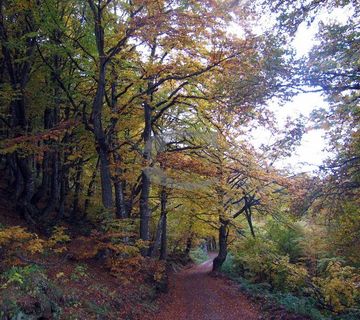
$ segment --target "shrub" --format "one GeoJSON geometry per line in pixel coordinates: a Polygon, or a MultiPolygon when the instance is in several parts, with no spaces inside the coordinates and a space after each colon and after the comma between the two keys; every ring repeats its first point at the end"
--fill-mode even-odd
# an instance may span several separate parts
{"type": "Polygon", "coordinates": [[[203,248],[199,247],[195,249],[190,251],[190,254],[189,254],[192,261],[197,264],[200,264],[205,261],[209,259],[209,257],[207,253],[203,248]]]}
{"type": "Polygon", "coordinates": [[[305,285],[305,281],[308,275],[306,270],[303,266],[296,264],[289,263],[289,257],[280,255],[276,246],[273,242],[260,237],[258,238],[248,238],[238,243],[234,256],[233,270],[245,278],[256,283],[268,282],[275,289],[283,291],[300,291],[305,285]]]}
{"type": "Polygon", "coordinates": [[[12,267],[3,274],[2,279],[3,279],[5,283],[1,286],[1,288],[5,288],[12,284],[16,285],[25,290],[27,290],[31,284],[31,280],[34,274],[41,274],[42,270],[39,266],[35,265],[28,265],[24,267],[14,266],[12,267]]]}
{"type": "Polygon", "coordinates": [[[70,237],[65,232],[65,228],[61,227],[56,227],[53,232],[52,236],[47,240],[40,239],[37,234],[29,232],[25,228],[18,226],[14,226],[12,227],[0,228],[0,259],[2,255],[3,261],[4,262],[11,265],[18,265],[23,263],[24,257],[21,255],[32,255],[42,253],[47,250],[50,250],[56,253],[60,253],[66,250],[65,243],[69,241],[70,237]]]}
{"type": "Polygon", "coordinates": [[[231,276],[237,275],[234,269],[235,267],[234,257],[232,253],[230,251],[227,255],[226,259],[221,268],[221,272],[222,272],[231,276]]]}
{"type": "Polygon", "coordinates": [[[298,297],[288,293],[284,294],[276,294],[271,297],[276,301],[276,302],[284,307],[287,311],[291,312],[308,317],[314,320],[321,320],[326,319],[317,308],[316,300],[310,297],[298,297]]]}
{"type": "Polygon", "coordinates": [[[343,213],[335,218],[330,228],[330,236],[333,241],[333,248],[335,252],[335,255],[341,255],[346,257],[348,263],[356,267],[360,267],[360,254],[359,256],[360,248],[360,208],[359,203],[346,202],[343,206],[343,213]]]}
{"type": "Polygon", "coordinates": [[[358,309],[354,310],[347,310],[339,315],[334,317],[333,319],[336,320],[356,320],[360,319],[360,310],[358,309]]]}
{"type": "Polygon", "coordinates": [[[2,280],[3,284],[0,288],[0,307],[2,319],[38,319],[42,318],[49,319],[58,319],[61,311],[59,306],[63,297],[62,291],[51,282],[45,274],[43,269],[36,265],[29,265],[24,267],[16,266],[12,267],[2,275],[2,280]]]}
{"type": "Polygon", "coordinates": [[[36,234],[28,232],[25,228],[18,226],[3,228],[0,231],[0,254],[3,255],[3,259],[10,264],[18,264],[18,256],[20,252],[31,254],[43,252],[44,248],[44,241],[37,236],[36,234]]]}
{"type": "Polygon", "coordinates": [[[271,220],[266,227],[266,237],[270,239],[276,246],[277,250],[281,255],[285,255],[289,256],[290,261],[294,262],[298,261],[302,254],[301,240],[303,240],[304,235],[302,230],[300,226],[296,224],[286,225],[281,224],[277,221],[271,220]]]}
{"type": "Polygon", "coordinates": [[[272,283],[276,289],[280,289],[284,291],[299,292],[306,286],[306,281],[308,277],[308,273],[305,267],[301,265],[297,264],[293,264],[289,262],[289,258],[287,257],[283,257],[277,258],[274,262],[274,266],[272,270],[272,283]]]}
{"type": "Polygon", "coordinates": [[[71,275],[71,280],[76,281],[82,280],[83,279],[89,276],[88,275],[88,274],[86,265],[84,265],[78,264],[74,269],[71,275]]]}
{"type": "Polygon", "coordinates": [[[70,241],[70,237],[66,234],[66,228],[60,226],[56,226],[53,230],[51,237],[46,241],[45,246],[49,249],[53,250],[56,253],[61,253],[67,250],[65,244],[70,241]]]}
{"type": "Polygon", "coordinates": [[[276,249],[274,245],[271,241],[264,241],[264,239],[256,238],[246,238],[245,240],[239,241],[233,251],[234,257],[234,263],[235,271],[245,278],[249,279],[253,282],[260,282],[269,281],[270,271],[272,267],[273,258],[276,253],[276,249]]]}
{"type": "Polygon", "coordinates": [[[360,294],[359,289],[356,284],[360,281],[359,275],[355,273],[355,268],[348,266],[344,266],[338,261],[331,261],[328,265],[325,272],[325,277],[319,278],[314,278],[314,282],[318,284],[325,301],[335,312],[341,312],[347,308],[356,306],[356,301],[359,297],[360,294]]]}
{"type": "Polygon", "coordinates": [[[271,286],[267,283],[252,283],[247,280],[243,278],[230,275],[232,279],[239,283],[242,291],[251,296],[256,297],[257,301],[259,298],[264,303],[264,307],[271,309],[274,305],[278,305],[282,306],[285,310],[308,317],[314,320],[318,320],[329,319],[322,316],[320,311],[317,307],[317,302],[315,298],[309,297],[299,297],[294,295],[290,293],[271,292],[271,286]]]}

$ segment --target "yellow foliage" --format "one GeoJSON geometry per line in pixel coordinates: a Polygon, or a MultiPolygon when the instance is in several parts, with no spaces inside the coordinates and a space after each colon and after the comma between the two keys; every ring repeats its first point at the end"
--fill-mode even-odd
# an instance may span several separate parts
{"type": "Polygon", "coordinates": [[[287,282],[288,287],[289,287],[294,290],[300,286],[306,285],[305,284],[305,282],[308,276],[308,272],[306,268],[304,266],[297,264],[293,264],[289,263],[288,265],[289,271],[286,282],[287,282]]]}
{"type": "Polygon", "coordinates": [[[42,253],[46,250],[52,250],[56,253],[60,253],[66,250],[66,246],[58,246],[70,240],[69,236],[65,234],[65,228],[61,227],[56,227],[51,237],[47,240],[40,239],[37,234],[29,232],[24,227],[17,226],[0,229],[0,246],[4,255],[5,261],[12,264],[19,264],[21,260],[21,257],[19,261],[19,255],[30,255],[42,253]]]}
{"type": "Polygon", "coordinates": [[[142,242],[133,244],[130,242],[128,243],[122,240],[129,234],[122,232],[113,232],[111,231],[103,233],[97,231],[93,231],[90,237],[80,237],[74,240],[72,244],[71,252],[74,257],[79,260],[88,259],[94,258],[97,254],[103,251],[108,253],[106,255],[111,257],[111,259],[121,259],[135,257],[139,255],[142,247],[142,242]]]}
{"type": "Polygon", "coordinates": [[[140,256],[136,256],[131,258],[125,259],[117,259],[119,258],[113,256],[107,261],[107,265],[112,273],[113,274],[118,277],[123,279],[125,274],[126,278],[132,275],[134,276],[138,273],[139,273],[142,268],[142,266],[143,258],[140,256]]]}
{"type": "Polygon", "coordinates": [[[44,241],[38,238],[36,234],[28,232],[25,228],[19,226],[10,227],[4,228],[0,230],[0,248],[5,250],[3,250],[6,259],[13,259],[18,252],[23,252],[31,254],[43,252],[44,248],[44,241]]]}
{"type": "Polygon", "coordinates": [[[44,245],[44,240],[38,238],[36,234],[35,236],[36,237],[32,239],[28,242],[27,243],[25,247],[24,247],[26,251],[28,251],[32,254],[38,253],[42,253],[44,249],[43,243],[44,245]]]}
{"type": "Polygon", "coordinates": [[[138,239],[137,241],[136,239],[135,246],[140,249],[148,248],[149,244],[149,241],[145,241],[145,240],[138,239]]]}
{"type": "Polygon", "coordinates": [[[70,237],[65,233],[66,228],[58,226],[56,227],[55,227],[53,232],[50,238],[46,241],[45,246],[49,249],[53,250],[56,253],[61,253],[67,250],[66,246],[58,246],[60,245],[70,241],[70,237]]]}
{"type": "Polygon", "coordinates": [[[282,290],[296,291],[304,287],[308,276],[308,272],[306,268],[300,264],[290,263],[289,256],[281,255],[277,252],[275,245],[272,241],[265,241],[259,237],[258,239],[249,238],[234,245],[235,251],[234,249],[235,254],[234,258],[235,264],[242,275],[247,277],[256,282],[262,282],[266,281],[276,288],[282,290]]]}
{"type": "Polygon", "coordinates": [[[158,282],[162,280],[164,276],[165,272],[165,268],[166,269],[164,264],[160,264],[162,265],[159,265],[156,269],[153,277],[154,281],[158,282]]]}
{"type": "Polygon", "coordinates": [[[342,312],[345,308],[355,306],[355,298],[360,292],[356,285],[360,279],[359,275],[355,273],[355,268],[348,266],[342,266],[340,262],[336,261],[337,262],[330,262],[326,270],[327,276],[324,278],[314,278],[314,282],[318,284],[326,302],[332,307],[335,312],[342,312]]]}
{"type": "Polygon", "coordinates": [[[121,243],[115,244],[109,243],[105,245],[104,244],[104,248],[112,250],[114,253],[123,254],[129,256],[135,256],[140,253],[140,252],[138,248],[134,246],[128,245],[121,243]]]}
{"type": "Polygon", "coordinates": [[[272,265],[267,269],[270,274],[270,280],[276,287],[292,291],[296,291],[300,288],[305,286],[306,279],[308,278],[308,273],[307,269],[303,266],[299,264],[294,264],[289,262],[289,256],[280,256],[273,260],[272,265]]]}
{"type": "Polygon", "coordinates": [[[64,272],[59,272],[56,274],[56,278],[59,279],[65,276],[64,272]]]}
{"type": "Polygon", "coordinates": [[[25,230],[25,228],[18,226],[14,226],[16,227],[9,227],[1,230],[0,233],[0,246],[2,246],[12,240],[16,239],[20,241],[21,240],[26,240],[31,239],[33,235],[25,230]]]}

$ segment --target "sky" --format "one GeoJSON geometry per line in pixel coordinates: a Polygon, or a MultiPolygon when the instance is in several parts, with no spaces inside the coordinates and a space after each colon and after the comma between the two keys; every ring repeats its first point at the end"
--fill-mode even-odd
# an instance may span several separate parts
{"type": "MultiPolygon", "coordinates": [[[[276,164],[281,168],[285,167],[297,172],[311,172],[317,169],[329,155],[325,150],[326,142],[324,135],[324,130],[317,129],[311,130],[305,133],[302,138],[301,145],[295,149],[294,153],[289,158],[283,159],[276,164]]],[[[308,118],[314,109],[321,108],[328,108],[328,104],[324,100],[320,93],[300,93],[283,106],[275,105],[269,106],[275,114],[279,125],[284,124],[287,117],[294,119],[302,115],[308,118]]],[[[316,43],[315,36],[317,29],[315,23],[308,28],[304,23],[300,27],[292,44],[296,50],[296,54],[299,58],[307,54],[316,43]]]]}
{"type": "MultiPolygon", "coordinates": [[[[324,137],[325,131],[317,129],[308,131],[303,135],[301,145],[297,147],[290,157],[279,159],[273,164],[279,169],[286,168],[293,172],[307,172],[311,173],[317,169],[329,155],[325,150],[326,145],[326,141],[324,137]]],[[[320,93],[310,92],[312,93],[299,93],[290,101],[284,104],[277,103],[276,100],[269,103],[269,108],[274,114],[277,124],[280,129],[284,126],[288,118],[293,120],[301,116],[308,117],[314,109],[321,108],[328,108],[328,105],[320,93]]],[[[316,28],[314,26],[308,27],[301,25],[292,44],[295,48],[297,57],[303,56],[307,54],[315,43],[316,28]]],[[[254,146],[259,149],[262,144],[266,145],[270,145],[275,142],[276,138],[267,130],[263,128],[259,128],[251,132],[254,146]]]]}
{"type": "MultiPolygon", "coordinates": [[[[326,146],[325,131],[321,129],[307,131],[303,136],[301,143],[295,150],[291,156],[287,158],[279,160],[275,165],[280,168],[290,168],[296,172],[311,172],[317,169],[329,155],[329,153],[325,151],[326,146]]],[[[283,106],[270,106],[273,111],[280,126],[285,122],[286,116],[294,119],[302,115],[308,117],[313,110],[320,107],[327,108],[328,106],[319,93],[301,93],[294,98],[293,101],[288,103],[283,106]]]]}
{"type": "MultiPolygon", "coordinates": [[[[319,129],[307,131],[303,136],[300,147],[299,145],[290,157],[283,159],[277,161],[274,165],[280,168],[288,168],[292,171],[297,172],[306,172],[310,173],[316,171],[323,161],[331,155],[325,150],[327,143],[324,135],[326,131],[319,129]]],[[[287,117],[294,119],[301,115],[308,117],[314,109],[321,108],[327,109],[329,106],[320,93],[300,93],[289,102],[282,106],[276,103],[270,103],[269,107],[274,113],[280,128],[285,122],[287,117]]],[[[346,23],[349,16],[351,16],[353,8],[349,6],[350,7],[333,9],[331,12],[323,11],[315,21],[309,27],[304,23],[300,26],[291,45],[295,48],[297,57],[301,57],[306,55],[317,41],[315,36],[317,31],[317,25],[320,20],[328,22],[333,21],[340,23],[346,23]]],[[[271,141],[271,135],[260,129],[259,131],[254,131],[253,135],[255,139],[255,147],[259,147],[263,143],[265,144],[271,141]]]]}

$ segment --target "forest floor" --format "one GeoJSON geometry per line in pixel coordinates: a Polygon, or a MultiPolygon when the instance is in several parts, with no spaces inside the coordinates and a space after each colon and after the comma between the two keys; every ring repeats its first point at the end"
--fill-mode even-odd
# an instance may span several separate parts
{"type": "Polygon", "coordinates": [[[162,296],[162,301],[159,305],[159,313],[153,318],[157,320],[167,320],[171,319],[184,320],[226,320],[230,319],[245,320],[249,320],[262,319],[260,308],[239,291],[238,287],[231,281],[211,274],[212,262],[215,255],[213,253],[210,259],[199,265],[192,266],[191,268],[185,269],[171,277],[169,294],[162,296]]]}
{"type": "MultiPolygon", "coordinates": [[[[18,261],[13,265],[2,258],[4,252],[0,245],[0,319],[57,319],[76,320],[80,319],[93,320],[101,319],[114,320],[148,320],[156,309],[155,302],[158,294],[154,286],[154,281],[148,281],[153,278],[152,260],[144,258],[143,265],[149,266],[149,270],[141,269],[143,279],[132,270],[131,266],[118,276],[111,274],[102,261],[97,259],[79,260],[73,258],[63,259],[63,255],[49,254],[43,257],[35,257],[29,264],[33,266],[27,273],[21,273],[22,268],[29,263],[18,261]],[[7,275],[12,266],[12,273],[21,278],[18,282],[7,279],[7,275]]],[[[39,237],[46,239],[35,227],[28,226],[24,220],[16,213],[15,204],[11,199],[11,193],[2,181],[0,171],[0,232],[3,228],[21,226],[32,232],[38,233],[39,237]]],[[[82,250],[79,246],[79,241],[74,240],[68,245],[71,256],[78,251],[82,250]]],[[[80,230],[73,228],[72,235],[80,230]]]]}
{"type": "MultiPolygon", "coordinates": [[[[14,307],[19,308],[28,314],[38,315],[43,319],[52,319],[56,310],[61,311],[60,319],[117,319],[150,320],[236,320],[268,319],[275,320],[285,319],[290,320],[303,320],[307,318],[288,313],[279,307],[272,305],[265,310],[266,301],[257,301],[240,291],[238,284],[222,275],[211,273],[212,262],[216,254],[211,254],[210,259],[199,265],[190,264],[177,272],[170,272],[169,277],[169,290],[168,294],[162,294],[156,289],[153,279],[153,269],[143,270],[143,278],[136,281],[138,274],[133,274],[132,270],[117,277],[112,276],[101,262],[96,259],[81,261],[71,259],[63,260],[52,255],[48,256],[44,262],[49,264],[37,271],[24,282],[30,286],[22,289],[14,285],[2,287],[0,282],[0,319],[3,306],[11,309],[14,307]],[[42,289],[46,283],[46,297],[42,293],[40,298],[31,294],[36,288],[36,280],[38,275],[42,289]],[[57,306],[55,311],[53,304],[57,306]]],[[[14,203],[10,199],[10,193],[0,181],[0,226],[21,226],[26,227],[24,220],[15,213],[14,203]]],[[[77,242],[73,240],[69,247],[69,252],[81,250],[77,242]]],[[[142,264],[151,265],[151,260],[145,259],[142,264]]]]}

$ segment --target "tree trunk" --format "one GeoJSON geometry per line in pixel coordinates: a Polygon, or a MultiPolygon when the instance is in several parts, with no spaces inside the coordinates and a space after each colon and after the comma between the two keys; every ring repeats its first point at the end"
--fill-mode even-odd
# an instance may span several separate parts
{"type": "Polygon", "coordinates": [[[255,234],[252,222],[252,214],[251,209],[249,206],[246,210],[245,208],[245,214],[251,233],[252,237],[255,238],[255,234]]]}
{"type": "Polygon", "coordinates": [[[113,204],[112,188],[112,184],[110,168],[109,151],[108,145],[102,123],[102,111],[105,92],[105,74],[106,70],[104,58],[100,58],[100,68],[99,72],[98,85],[96,95],[93,102],[93,111],[92,118],[94,126],[94,132],[95,138],[97,145],[97,151],[99,156],[100,162],[100,174],[101,182],[102,198],[102,202],[105,208],[112,208],[113,204]]]}
{"type": "Polygon", "coordinates": [[[221,267],[225,261],[227,256],[228,251],[227,247],[228,229],[229,220],[224,219],[220,217],[219,239],[219,251],[218,256],[214,259],[213,264],[213,271],[216,271],[214,272],[220,271],[221,267]]]}
{"type": "MultiPolygon", "coordinates": [[[[69,187],[69,165],[67,159],[69,155],[69,153],[67,152],[63,152],[60,154],[59,152],[59,158],[63,159],[61,163],[62,163],[61,167],[59,169],[59,198],[58,213],[56,218],[56,222],[57,221],[63,218],[65,214],[65,201],[68,193],[69,187]]],[[[69,137],[70,139],[69,133],[66,133],[62,141],[62,144],[67,144],[69,141],[69,137]]]]}
{"type": "MultiPolygon", "coordinates": [[[[26,43],[25,54],[18,56],[19,51],[8,45],[12,39],[8,38],[8,33],[6,29],[5,21],[2,13],[3,3],[0,6],[1,15],[0,24],[0,44],[2,52],[2,56],[3,62],[6,67],[7,72],[12,89],[17,96],[10,103],[11,120],[9,122],[11,127],[11,131],[14,137],[24,135],[31,131],[31,122],[27,117],[26,112],[25,89],[29,79],[31,68],[32,58],[36,41],[36,37],[28,37],[26,43]]],[[[30,223],[34,223],[33,217],[39,215],[39,210],[31,203],[35,192],[35,184],[34,175],[32,171],[32,157],[24,155],[16,151],[13,156],[14,160],[13,162],[15,171],[14,175],[16,178],[16,194],[18,195],[17,204],[23,215],[30,223]]],[[[26,12],[25,17],[27,24],[21,31],[31,32],[32,31],[37,31],[35,25],[31,10],[26,12]]]]}
{"type": "Polygon", "coordinates": [[[156,231],[155,238],[152,245],[150,246],[148,255],[151,257],[155,257],[157,255],[158,251],[161,241],[162,231],[163,217],[161,214],[158,222],[156,231]]]}
{"type": "Polygon", "coordinates": [[[81,190],[81,178],[83,170],[81,163],[77,166],[77,170],[75,180],[75,186],[73,203],[71,217],[72,220],[75,221],[77,217],[77,213],[79,209],[79,198],[81,190]]]}
{"type": "Polygon", "coordinates": [[[150,218],[151,214],[149,206],[149,198],[151,182],[150,178],[150,174],[149,170],[151,158],[152,141],[151,134],[152,130],[151,128],[152,112],[151,107],[148,103],[144,102],[144,114],[145,126],[143,134],[144,144],[144,148],[143,157],[145,166],[142,171],[141,180],[140,208],[140,238],[146,241],[150,240],[150,233],[149,228],[150,218]]]}
{"type": "Polygon", "coordinates": [[[95,168],[92,174],[91,179],[89,183],[84,204],[84,217],[86,217],[88,212],[88,210],[90,203],[90,198],[93,196],[95,184],[97,173],[99,166],[99,164],[100,162],[98,157],[95,168]]]}
{"type": "Polygon", "coordinates": [[[32,204],[32,199],[34,195],[35,189],[35,183],[32,170],[31,169],[29,156],[25,158],[18,158],[18,162],[17,160],[19,170],[20,170],[23,181],[23,189],[19,199],[18,204],[20,204],[20,209],[22,214],[27,221],[32,224],[35,224],[34,219],[38,217],[40,212],[37,207],[32,204]]]}
{"type": "Polygon", "coordinates": [[[103,14],[101,6],[97,6],[93,0],[89,0],[90,8],[93,14],[94,22],[94,32],[96,40],[96,44],[99,57],[98,62],[98,67],[99,67],[96,92],[92,106],[92,113],[93,131],[97,145],[97,150],[100,160],[100,174],[102,197],[102,202],[105,208],[112,208],[113,204],[112,186],[112,182],[110,168],[109,148],[107,138],[103,128],[102,115],[105,94],[106,76],[106,65],[108,61],[104,48],[105,47],[104,30],[102,23],[103,14]]]}
{"type": "Polygon", "coordinates": [[[163,187],[161,193],[161,207],[162,225],[160,249],[160,260],[166,260],[167,256],[167,195],[168,197],[167,191],[165,187],[163,187]]]}
{"type": "Polygon", "coordinates": [[[189,257],[189,256],[192,246],[193,235],[191,233],[187,239],[185,250],[185,256],[188,257],[189,257]]]}
{"type": "MultiPolygon", "coordinates": [[[[144,148],[143,157],[144,163],[144,167],[142,171],[141,191],[140,198],[140,238],[143,240],[149,240],[150,238],[149,225],[150,221],[151,213],[149,205],[149,198],[151,185],[150,172],[151,162],[152,140],[152,107],[150,104],[153,99],[153,89],[151,89],[153,86],[154,78],[150,77],[147,87],[148,91],[146,95],[146,99],[143,103],[144,115],[144,127],[143,134],[144,148]]],[[[156,54],[156,37],[153,41],[151,48],[150,58],[151,64],[156,54]]]]}
{"type": "Polygon", "coordinates": [[[60,187],[60,193],[59,208],[58,213],[56,219],[58,221],[64,217],[65,213],[65,202],[67,191],[67,176],[68,176],[67,172],[68,170],[66,166],[64,165],[63,164],[62,169],[60,175],[61,184],[60,187]]]}
{"type": "Polygon", "coordinates": [[[115,196],[116,214],[117,218],[118,218],[122,219],[127,218],[127,213],[126,208],[124,195],[123,182],[121,181],[116,181],[114,182],[115,196]]]}
{"type": "Polygon", "coordinates": [[[60,178],[60,172],[59,168],[60,162],[60,158],[57,151],[54,151],[51,155],[51,162],[52,164],[50,182],[50,195],[46,206],[43,210],[41,215],[44,220],[52,211],[58,209],[60,198],[60,188],[61,183],[60,178]]]}
{"type": "MultiPolygon", "coordinates": [[[[124,182],[122,179],[122,167],[121,169],[122,160],[119,152],[120,147],[118,139],[117,129],[118,117],[111,117],[111,127],[109,131],[110,141],[113,158],[115,169],[115,173],[113,178],[114,184],[115,197],[116,217],[122,219],[127,217],[127,213],[126,208],[124,190],[124,182]]],[[[112,77],[110,106],[113,114],[118,114],[117,105],[118,96],[117,93],[117,79],[118,77],[114,65],[112,65],[111,75],[112,77]]]]}
{"type": "Polygon", "coordinates": [[[150,217],[149,198],[150,188],[150,178],[144,169],[142,173],[142,185],[140,197],[140,238],[145,241],[148,241],[150,238],[150,233],[149,229],[150,217]]]}
{"type": "Polygon", "coordinates": [[[165,185],[164,187],[163,185],[160,196],[161,206],[161,212],[159,220],[157,227],[155,239],[153,245],[150,247],[149,252],[149,256],[154,257],[156,256],[160,247],[160,260],[162,260],[166,259],[167,251],[167,206],[167,193],[165,185]]]}
{"type": "Polygon", "coordinates": [[[10,185],[12,186],[10,187],[15,189],[15,196],[16,202],[20,198],[23,188],[24,181],[20,170],[19,169],[17,163],[17,155],[15,154],[10,154],[6,156],[7,163],[7,167],[9,172],[9,185],[10,185]]]}

